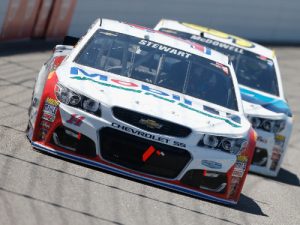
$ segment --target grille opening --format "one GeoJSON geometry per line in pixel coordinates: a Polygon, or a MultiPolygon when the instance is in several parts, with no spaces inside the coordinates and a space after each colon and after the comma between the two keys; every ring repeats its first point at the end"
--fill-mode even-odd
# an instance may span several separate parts
{"type": "Polygon", "coordinates": [[[95,144],[91,139],[84,135],[80,134],[80,138],[78,138],[78,132],[75,131],[71,129],[67,128],[63,126],[59,126],[61,127],[56,128],[51,139],[51,143],[67,150],[69,150],[77,153],[83,155],[90,157],[96,157],[96,148],[95,144]]]}
{"type": "Polygon", "coordinates": [[[100,132],[100,136],[101,154],[104,159],[110,162],[138,171],[152,175],[158,176],[171,179],[176,178],[190,160],[191,157],[188,151],[175,147],[142,138],[132,135],[110,128],[103,128],[100,132]],[[146,152],[149,148],[153,148],[151,152],[146,152]]]}
{"type": "Polygon", "coordinates": [[[268,155],[267,150],[265,149],[259,148],[255,148],[255,150],[251,164],[254,165],[264,167],[267,165],[268,155]]]}
{"type": "Polygon", "coordinates": [[[221,193],[225,193],[227,184],[227,178],[226,173],[223,173],[208,171],[204,173],[204,170],[200,170],[197,169],[193,170],[189,170],[183,177],[180,181],[182,183],[189,186],[206,190],[213,192],[221,193]]]}
{"type": "Polygon", "coordinates": [[[113,107],[113,115],[118,119],[141,129],[155,133],[167,135],[177,137],[186,137],[191,134],[192,130],[189,128],[175,123],[160,119],[134,111],[118,107],[113,107]],[[147,121],[145,122],[142,121],[147,121]],[[152,120],[152,125],[151,123],[152,120]]]}

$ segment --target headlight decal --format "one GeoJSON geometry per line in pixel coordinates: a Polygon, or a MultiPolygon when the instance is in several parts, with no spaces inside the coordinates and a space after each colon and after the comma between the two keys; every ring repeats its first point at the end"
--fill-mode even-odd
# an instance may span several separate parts
{"type": "Polygon", "coordinates": [[[217,150],[223,151],[228,153],[237,155],[245,149],[247,148],[248,143],[246,139],[242,138],[231,138],[213,135],[204,134],[198,143],[198,146],[203,147],[211,148],[217,150]]]}
{"type": "Polygon", "coordinates": [[[250,117],[248,118],[254,129],[261,129],[265,131],[274,133],[278,133],[285,129],[286,124],[286,120],[274,120],[261,118],[255,117],[250,117]]]}
{"type": "Polygon", "coordinates": [[[101,115],[101,104],[98,102],[83,95],[77,93],[65,87],[62,84],[58,83],[57,84],[55,88],[55,93],[56,97],[60,102],[73,107],[78,108],[82,110],[100,117],[101,115]]]}

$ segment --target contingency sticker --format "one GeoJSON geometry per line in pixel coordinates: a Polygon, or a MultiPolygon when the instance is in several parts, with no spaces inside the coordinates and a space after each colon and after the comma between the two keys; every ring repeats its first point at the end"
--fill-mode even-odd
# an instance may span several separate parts
{"type": "Polygon", "coordinates": [[[277,167],[279,161],[281,157],[281,148],[277,148],[279,147],[275,145],[273,149],[271,158],[272,162],[270,167],[270,171],[271,170],[275,171],[277,167]]]}
{"type": "Polygon", "coordinates": [[[246,168],[248,160],[248,157],[247,156],[243,156],[239,155],[241,156],[237,156],[237,161],[236,161],[232,176],[237,177],[242,177],[246,168]]]}
{"type": "Polygon", "coordinates": [[[283,147],[284,147],[285,140],[285,136],[281,135],[276,135],[275,138],[275,144],[273,149],[271,158],[272,162],[270,168],[271,170],[275,171],[277,167],[279,161],[281,157],[281,155],[284,149],[283,147]]]}
{"type": "Polygon", "coordinates": [[[282,150],[285,142],[285,136],[281,135],[276,135],[275,138],[275,145],[280,147],[282,150]]]}
{"type": "Polygon", "coordinates": [[[211,65],[216,67],[222,70],[223,70],[224,73],[227,74],[229,73],[228,67],[225,67],[227,66],[220,64],[222,63],[215,62],[217,63],[210,63],[211,65]]]}
{"type": "Polygon", "coordinates": [[[59,103],[58,101],[51,98],[47,98],[43,109],[42,119],[46,120],[50,122],[53,122],[55,119],[56,112],[58,107],[59,103]]]}
{"type": "Polygon", "coordinates": [[[273,66],[273,64],[274,64],[272,60],[267,58],[267,57],[260,55],[261,56],[257,56],[257,58],[263,61],[266,61],[269,66],[273,66]]]}

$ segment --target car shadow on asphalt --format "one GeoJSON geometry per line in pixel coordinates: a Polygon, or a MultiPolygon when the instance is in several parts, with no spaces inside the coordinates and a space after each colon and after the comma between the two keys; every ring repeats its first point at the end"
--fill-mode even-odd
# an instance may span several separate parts
{"type": "Polygon", "coordinates": [[[284,183],[290,185],[296,186],[300,186],[300,181],[297,175],[283,168],[281,168],[277,177],[273,178],[273,180],[279,182],[284,183]]]}
{"type": "MultiPolygon", "coordinates": [[[[36,150],[38,152],[42,154],[46,155],[75,164],[89,168],[93,170],[98,171],[115,176],[143,184],[163,190],[170,192],[175,193],[194,199],[209,202],[213,204],[219,205],[223,207],[229,208],[246,213],[253,214],[259,216],[269,216],[264,214],[262,210],[255,200],[243,194],[241,196],[239,203],[235,206],[229,206],[214,202],[213,202],[185,194],[180,192],[155,185],[132,178],[101,169],[92,167],[84,164],[72,161],[68,159],[63,158],[43,152],[36,150]]],[[[22,159],[16,156],[4,154],[0,154],[0,155],[13,158],[39,167],[44,168],[77,178],[113,189],[137,196],[173,207],[177,208],[198,214],[202,214],[207,216],[218,220],[222,222],[228,222],[234,224],[239,224],[226,218],[218,217],[213,214],[208,214],[202,211],[198,207],[197,209],[185,207],[179,203],[174,203],[166,200],[158,199],[142,194],[131,191],[121,187],[106,184],[102,182],[81,176],[76,175],[71,173],[53,168],[40,164],[37,162],[32,162],[28,160],[22,159]]]]}
{"type": "Polygon", "coordinates": [[[243,194],[241,194],[240,199],[237,205],[232,208],[234,208],[239,211],[255,215],[268,217],[269,216],[265,214],[255,200],[243,194]]]}
{"type": "Polygon", "coordinates": [[[270,177],[254,173],[252,173],[253,175],[262,177],[266,179],[271,180],[285,184],[292,185],[292,186],[296,186],[300,187],[300,181],[297,175],[283,168],[281,168],[277,176],[278,177],[270,177]]]}

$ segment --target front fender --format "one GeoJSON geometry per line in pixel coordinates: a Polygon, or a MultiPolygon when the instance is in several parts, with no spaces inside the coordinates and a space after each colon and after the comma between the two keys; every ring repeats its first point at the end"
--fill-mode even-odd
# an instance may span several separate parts
{"type": "Polygon", "coordinates": [[[40,107],[41,100],[45,87],[46,81],[61,64],[65,58],[70,53],[73,48],[74,47],[68,46],[57,45],[54,50],[54,52],[49,59],[42,67],[36,79],[31,101],[28,112],[29,116],[29,119],[27,129],[27,135],[30,140],[32,140],[33,136],[33,131],[35,130],[35,126],[38,112],[40,107]]]}

